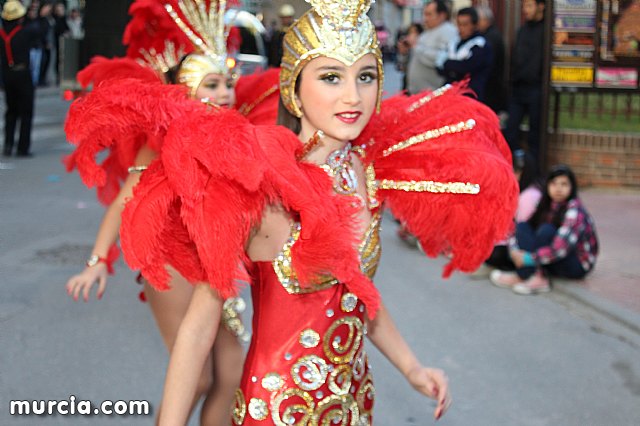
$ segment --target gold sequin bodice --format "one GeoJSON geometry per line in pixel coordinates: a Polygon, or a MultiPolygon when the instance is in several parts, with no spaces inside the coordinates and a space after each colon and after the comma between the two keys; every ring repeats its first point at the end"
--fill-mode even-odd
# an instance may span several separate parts
{"type": "MultiPolygon", "coordinates": [[[[333,277],[327,276],[311,287],[302,288],[299,284],[296,274],[292,267],[291,255],[292,247],[300,236],[301,228],[300,223],[296,222],[292,224],[290,237],[279,254],[273,262],[273,268],[280,282],[287,292],[294,294],[298,294],[312,292],[328,288],[338,283],[333,277]]],[[[362,272],[372,279],[377,269],[381,253],[380,237],[379,237],[381,218],[381,211],[377,210],[373,214],[371,221],[362,241],[359,246],[360,266],[362,272]]]]}

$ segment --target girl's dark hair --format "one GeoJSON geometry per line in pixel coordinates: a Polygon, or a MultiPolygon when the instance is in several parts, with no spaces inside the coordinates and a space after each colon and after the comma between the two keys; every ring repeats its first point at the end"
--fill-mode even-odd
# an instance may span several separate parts
{"type": "Polygon", "coordinates": [[[184,55],[177,64],[170,68],[165,74],[166,81],[170,84],[178,84],[177,81],[177,76],[180,69],[184,61],[188,56],[189,55],[184,55]]]}
{"type": "MultiPolygon", "coordinates": [[[[291,130],[297,135],[301,132],[301,123],[299,118],[289,112],[282,101],[282,97],[280,97],[279,100],[277,120],[276,124],[281,125],[291,130]]],[[[294,89],[297,94],[302,76],[301,72],[297,77],[294,89]]]]}
{"type": "MultiPolygon", "coordinates": [[[[557,177],[561,176],[565,176],[569,179],[571,186],[571,191],[567,201],[577,198],[578,194],[577,181],[574,173],[567,165],[557,165],[551,169],[547,176],[543,190],[543,195],[539,204],[534,213],[528,222],[535,228],[546,222],[549,222],[548,217],[551,211],[552,201],[548,193],[548,187],[550,182],[557,177]]],[[[567,207],[567,203],[564,203],[553,215],[550,221],[555,227],[561,227],[567,207]]]]}

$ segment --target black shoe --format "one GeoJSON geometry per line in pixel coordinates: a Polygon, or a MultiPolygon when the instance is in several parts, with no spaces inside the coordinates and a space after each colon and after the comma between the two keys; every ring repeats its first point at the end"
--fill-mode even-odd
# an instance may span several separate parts
{"type": "Polygon", "coordinates": [[[33,158],[34,156],[34,154],[29,152],[30,153],[18,153],[17,152],[16,157],[25,158],[33,158]]]}

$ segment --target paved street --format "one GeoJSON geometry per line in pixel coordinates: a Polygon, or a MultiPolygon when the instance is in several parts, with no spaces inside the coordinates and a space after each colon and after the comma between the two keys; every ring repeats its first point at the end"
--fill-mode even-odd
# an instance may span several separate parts
{"type": "MultiPolygon", "coordinates": [[[[640,310],[633,310],[639,299],[637,265],[631,265],[626,304],[608,296],[601,285],[559,284],[551,294],[526,298],[492,286],[485,280],[475,280],[458,273],[448,280],[439,278],[443,259],[430,259],[396,239],[394,223],[386,219],[383,230],[384,256],[376,281],[403,334],[426,364],[442,367],[450,377],[454,402],[450,412],[437,424],[454,426],[640,425],[640,310]]],[[[151,417],[69,417],[58,415],[42,418],[9,416],[9,400],[68,400],[71,395],[97,403],[106,400],[148,400],[156,405],[161,394],[167,355],[148,308],[138,301],[139,286],[134,283],[134,274],[121,262],[102,301],[72,302],[63,289],[67,278],[80,270],[90,250],[103,209],[76,174],[65,174],[59,158],[72,150],[64,141],[61,125],[68,106],[52,89],[38,92],[34,133],[34,159],[0,159],[0,275],[3,289],[0,298],[0,425],[152,425],[151,417]]],[[[381,356],[369,345],[376,383],[376,425],[434,425],[431,415],[434,405],[416,394],[381,356]]],[[[622,250],[614,245],[618,238],[640,234],[638,222],[600,227],[604,259],[638,259],[640,252],[637,242],[622,250]]],[[[615,280],[617,263],[605,263],[600,280],[615,280]]],[[[590,191],[585,194],[595,200],[611,200],[619,194],[590,191]]],[[[639,205],[640,192],[620,194],[634,208],[639,205]]],[[[603,206],[588,203],[596,218],[603,206]]]]}

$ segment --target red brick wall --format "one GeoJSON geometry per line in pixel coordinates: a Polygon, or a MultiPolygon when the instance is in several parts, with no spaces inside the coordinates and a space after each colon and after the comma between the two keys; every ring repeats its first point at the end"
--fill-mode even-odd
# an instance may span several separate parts
{"type": "Polygon", "coordinates": [[[556,134],[550,136],[548,155],[548,165],[564,163],[570,166],[575,172],[581,186],[628,187],[640,188],[640,134],[613,133],[573,130],[561,130],[556,134]]]}

